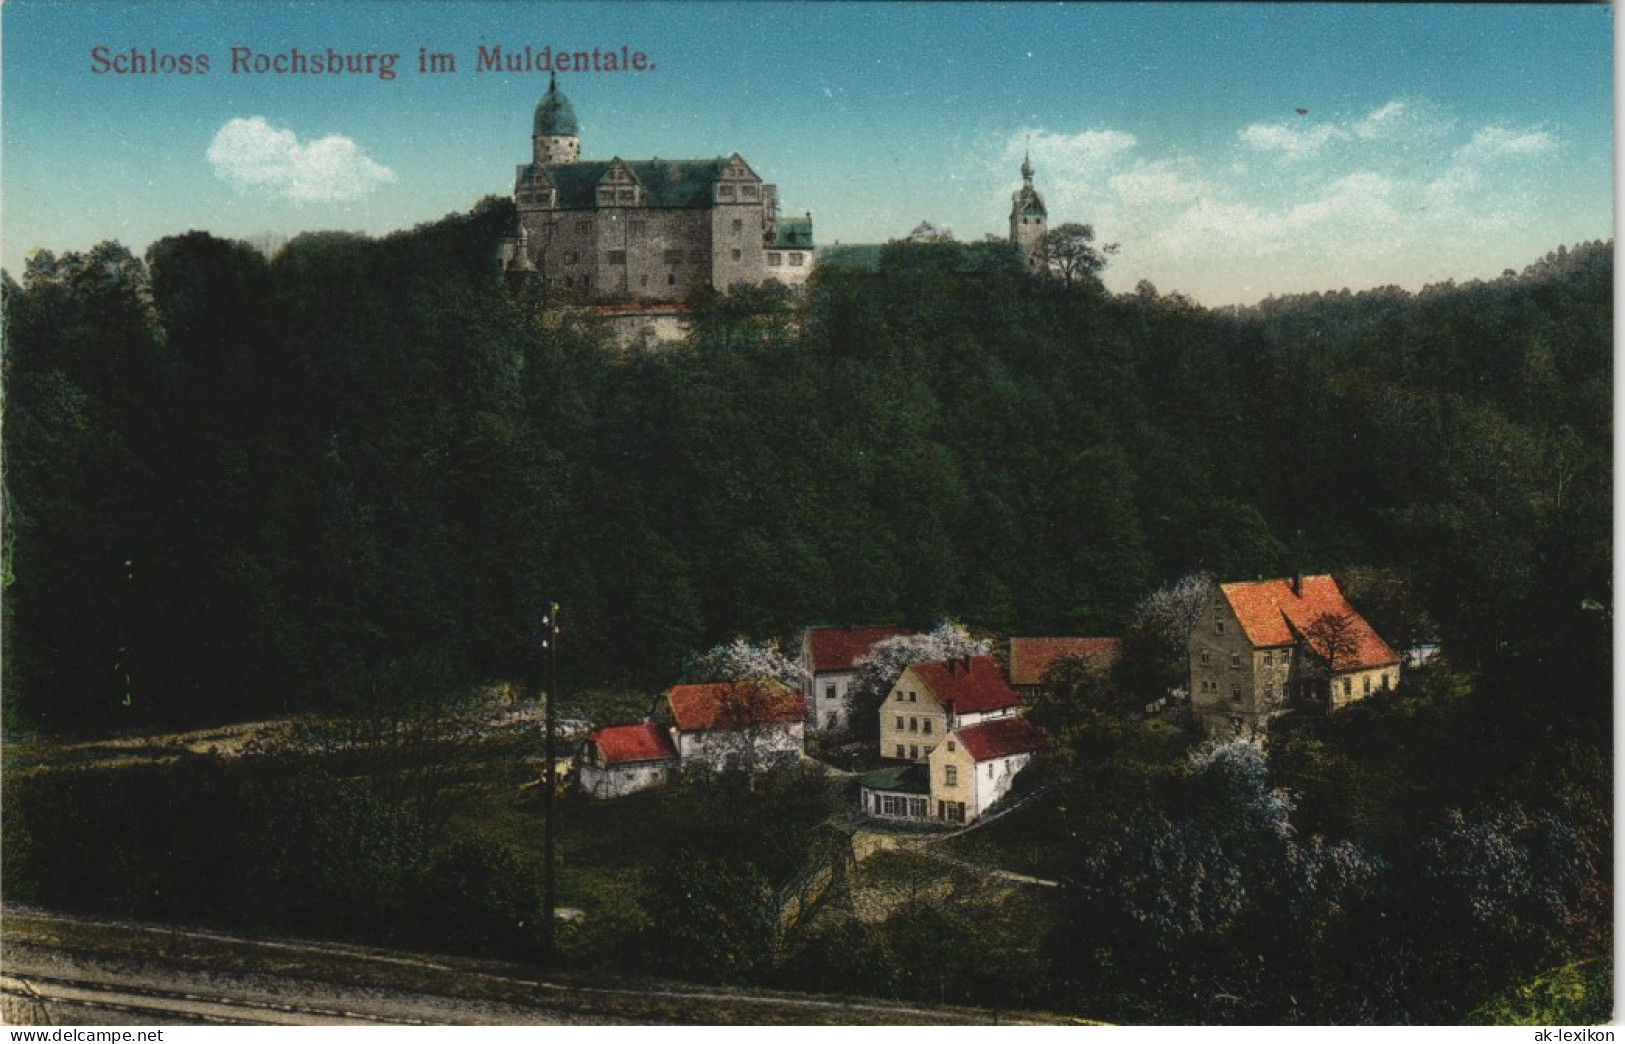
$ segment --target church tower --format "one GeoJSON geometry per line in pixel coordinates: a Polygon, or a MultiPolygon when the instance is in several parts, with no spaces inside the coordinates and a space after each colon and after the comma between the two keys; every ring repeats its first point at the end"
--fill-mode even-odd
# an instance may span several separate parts
{"type": "Polygon", "coordinates": [[[539,166],[574,165],[579,157],[579,126],[571,104],[557,89],[556,80],[550,73],[549,91],[536,106],[533,129],[533,147],[534,163],[539,166]]]}
{"type": "Polygon", "coordinates": [[[1035,275],[1048,270],[1045,239],[1047,228],[1047,211],[1043,201],[1033,184],[1033,168],[1028,154],[1021,167],[1023,186],[1012,197],[1009,240],[1021,247],[1027,271],[1035,275]]]}

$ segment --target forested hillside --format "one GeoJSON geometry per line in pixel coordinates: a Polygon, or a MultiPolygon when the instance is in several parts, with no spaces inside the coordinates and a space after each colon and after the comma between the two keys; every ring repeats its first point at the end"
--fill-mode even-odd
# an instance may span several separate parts
{"type": "Polygon", "coordinates": [[[669,682],[685,655],[736,633],[769,637],[820,621],[929,623],[945,615],[1004,633],[1118,633],[1136,600],[1195,569],[1226,579],[1380,565],[1407,577],[1456,661],[1540,682],[1527,698],[1570,727],[1607,720],[1610,613],[1612,244],[1564,249],[1495,282],[1271,299],[1251,308],[1212,311],[1149,287],[1119,297],[1027,277],[999,254],[942,243],[891,246],[875,272],[827,272],[803,301],[767,289],[696,302],[695,332],[685,346],[620,353],[581,317],[547,312],[499,280],[495,245],[513,221],[508,203],[488,202],[469,214],[376,241],[343,234],[303,235],[271,258],[197,231],[156,243],[142,260],[115,243],[60,257],[40,252],[6,289],[7,721],[12,729],[74,730],[218,720],[355,703],[388,677],[469,683],[518,675],[538,600],[561,601],[567,622],[562,664],[572,681],[669,682]]]}

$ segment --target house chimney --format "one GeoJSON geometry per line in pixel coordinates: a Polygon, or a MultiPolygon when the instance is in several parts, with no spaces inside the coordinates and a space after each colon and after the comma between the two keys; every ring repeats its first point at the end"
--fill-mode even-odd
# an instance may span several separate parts
{"type": "Polygon", "coordinates": [[[967,654],[962,659],[962,664],[964,672],[968,675],[971,669],[971,657],[967,654]]]}
{"type": "Polygon", "coordinates": [[[1302,574],[1294,572],[1291,582],[1291,588],[1292,592],[1295,597],[1301,597],[1302,581],[1302,574]]]}

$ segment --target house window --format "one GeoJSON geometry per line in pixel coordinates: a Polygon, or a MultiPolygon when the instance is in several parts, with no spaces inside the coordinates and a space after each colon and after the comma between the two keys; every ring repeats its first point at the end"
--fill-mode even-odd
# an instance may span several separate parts
{"type": "Polygon", "coordinates": [[[926,818],[928,805],[927,799],[923,798],[909,798],[909,813],[912,817],[921,819],[926,818]]]}
{"type": "Polygon", "coordinates": [[[833,684],[826,685],[825,696],[827,700],[833,700],[837,698],[837,686],[833,684]]]}
{"type": "Polygon", "coordinates": [[[1352,678],[1345,678],[1343,681],[1344,696],[1348,696],[1352,694],[1352,678]]]}
{"type": "Polygon", "coordinates": [[[1211,657],[1209,650],[1204,648],[1200,653],[1200,663],[1205,666],[1210,664],[1211,657]]]}
{"type": "Polygon", "coordinates": [[[1231,653],[1231,669],[1240,669],[1242,665],[1240,657],[1238,653],[1231,653]]]}
{"type": "Polygon", "coordinates": [[[838,725],[838,712],[831,712],[827,713],[826,724],[826,729],[835,729],[838,725]]]}
{"type": "Polygon", "coordinates": [[[895,758],[901,759],[905,757],[905,747],[901,744],[897,744],[895,752],[895,758]]]}
{"type": "Polygon", "coordinates": [[[946,765],[944,780],[946,786],[957,786],[957,767],[953,765],[946,765]]]}
{"type": "Polygon", "coordinates": [[[1371,676],[1365,676],[1363,683],[1363,691],[1365,695],[1369,695],[1372,691],[1371,676]]]}
{"type": "Polygon", "coordinates": [[[1263,665],[1267,667],[1273,666],[1273,653],[1267,650],[1263,655],[1263,665]]]}
{"type": "Polygon", "coordinates": [[[1385,673],[1382,678],[1382,691],[1389,691],[1391,682],[1391,674],[1385,673]]]}
{"type": "Polygon", "coordinates": [[[918,750],[918,746],[912,743],[909,747],[909,758],[912,760],[918,760],[919,756],[918,750]]]}
{"type": "Polygon", "coordinates": [[[911,732],[918,732],[918,720],[915,716],[908,719],[908,730],[911,732]]]}
{"type": "Polygon", "coordinates": [[[917,702],[917,691],[910,691],[908,695],[909,702],[917,702]]]}
{"type": "Polygon", "coordinates": [[[933,723],[931,719],[923,719],[923,732],[928,735],[932,733],[933,723]]]}
{"type": "Polygon", "coordinates": [[[946,742],[946,747],[949,752],[954,752],[956,749],[955,741],[950,740],[946,742]]]}
{"type": "Polygon", "coordinates": [[[631,189],[621,189],[618,193],[618,201],[624,203],[631,203],[635,201],[636,195],[635,190],[631,189]]]}
{"type": "Polygon", "coordinates": [[[1231,697],[1233,702],[1240,702],[1242,698],[1242,692],[1240,684],[1233,684],[1231,687],[1231,697]]]}
{"type": "Polygon", "coordinates": [[[904,720],[900,715],[896,719],[896,730],[901,732],[904,728],[904,720]]]}
{"type": "Polygon", "coordinates": [[[987,766],[987,776],[990,780],[994,778],[995,774],[995,763],[989,762],[987,766]]]}

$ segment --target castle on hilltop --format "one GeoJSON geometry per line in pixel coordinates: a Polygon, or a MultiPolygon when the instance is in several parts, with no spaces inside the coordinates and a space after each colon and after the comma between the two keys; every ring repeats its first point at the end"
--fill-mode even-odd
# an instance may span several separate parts
{"type": "MultiPolygon", "coordinates": [[[[710,159],[582,160],[579,124],[571,104],[551,78],[548,89],[534,111],[531,162],[518,166],[512,195],[518,210],[518,231],[504,249],[504,266],[512,278],[540,282],[552,302],[593,307],[629,332],[647,328],[659,336],[677,334],[683,303],[699,288],[727,292],[736,286],[776,282],[792,288],[804,286],[821,254],[814,241],[811,215],[782,217],[776,186],[765,182],[739,153],[710,159]]],[[[1022,163],[1023,186],[1012,196],[1008,242],[1019,249],[1027,272],[1047,271],[1045,204],[1034,187],[1030,157],[1022,163]]],[[[850,259],[854,248],[837,248],[850,259]]],[[[879,248],[857,247],[859,254],[879,248]]]]}
{"type": "Polygon", "coordinates": [[[723,292],[742,284],[761,284],[771,279],[795,288],[805,283],[816,259],[811,216],[781,218],[776,186],[765,182],[738,153],[713,159],[581,160],[579,126],[572,105],[552,81],[534,113],[532,161],[517,168],[514,192],[520,227],[504,258],[509,271],[543,281],[550,299],[566,303],[605,305],[676,304],[704,286],[723,292]]]}

